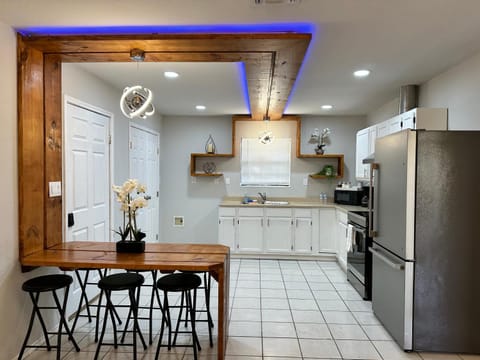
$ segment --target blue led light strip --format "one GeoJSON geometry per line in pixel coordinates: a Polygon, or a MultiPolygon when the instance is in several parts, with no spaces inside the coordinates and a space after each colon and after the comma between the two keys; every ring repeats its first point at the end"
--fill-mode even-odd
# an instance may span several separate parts
{"type": "MultiPolygon", "coordinates": [[[[314,36],[315,32],[315,25],[308,23],[265,23],[261,24],[224,24],[202,25],[165,25],[113,26],[82,26],[74,27],[70,26],[58,27],[29,27],[16,29],[17,32],[25,36],[43,36],[106,35],[138,35],[161,34],[206,34],[210,33],[221,34],[250,33],[308,33],[314,36]]],[[[242,89],[243,95],[248,111],[251,112],[245,68],[244,63],[239,63],[239,67],[240,82],[242,89]]],[[[287,107],[297,84],[296,80],[285,106],[287,107]]],[[[309,54],[310,45],[306,53],[309,54]]],[[[303,70],[303,63],[299,73],[303,70]]]]}

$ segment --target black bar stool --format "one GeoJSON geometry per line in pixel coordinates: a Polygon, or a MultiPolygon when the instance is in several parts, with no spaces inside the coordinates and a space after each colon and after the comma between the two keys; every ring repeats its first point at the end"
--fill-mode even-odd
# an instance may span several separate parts
{"type": "MultiPolygon", "coordinates": [[[[151,272],[151,276],[152,280],[151,283],[143,283],[139,291],[138,298],[140,298],[141,289],[145,287],[151,288],[150,297],[150,301],[149,306],[142,306],[139,302],[138,307],[138,311],[144,310],[148,310],[148,316],[142,316],[138,315],[138,320],[147,320],[149,325],[149,344],[151,345],[153,342],[153,311],[156,309],[154,305],[156,299],[159,309],[163,313],[163,308],[160,300],[160,296],[158,290],[156,282],[157,282],[158,272],[157,270],[127,270],[127,272],[132,272],[136,273],[145,272],[151,272]]],[[[130,308],[127,318],[121,340],[122,344],[123,342],[128,328],[129,322],[132,316],[132,311],[130,308]]]]}
{"type": "Polygon", "coordinates": [[[68,334],[68,337],[72,342],[77,352],[80,350],[71,332],[65,319],[65,312],[70,284],[74,281],[71,276],[63,274],[52,274],[36,277],[25,281],[22,286],[22,290],[28,292],[33,304],[33,308],[26,336],[19,354],[18,359],[22,359],[24,352],[26,348],[45,348],[49,351],[53,348],[57,349],[56,359],[60,360],[61,350],[61,334],[68,334]],[[40,310],[45,309],[56,309],[60,316],[57,333],[48,332],[40,310]],[[45,339],[46,345],[28,345],[28,342],[35,318],[38,317],[43,333],[45,339]],[[39,306],[39,301],[40,293],[48,292],[52,292],[53,297],[56,306],[39,306]],[[64,289],[64,295],[63,304],[61,304],[57,295],[56,290],[64,289]],[[57,340],[56,345],[51,345],[48,336],[50,334],[57,334],[57,340]],[[62,333],[62,327],[66,329],[62,333]]]}
{"type": "Polygon", "coordinates": [[[133,359],[136,360],[137,356],[137,334],[138,334],[145,350],[147,348],[146,344],[138,324],[138,301],[137,297],[139,288],[144,282],[144,278],[141,274],[127,272],[110,275],[102,278],[98,283],[98,287],[105,293],[106,299],[105,315],[104,316],[102,330],[95,354],[94,359],[98,358],[99,352],[102,345],[113,345],[115,349],[118,347],[117,334],[117,330],[114,315],[114,306],[111,300],[111,293],[114,291],[122,291],[127,290],[128,292],[130,303],[130,307],[133,318],[133,339],[132,343],[124,344],[120,344],[126,346],[133,346],[133,359]],[[113,329],[114,343],[103,343],[108,317],[109,313],[113,329]]]}
{"type": "Polygon", "coordinates": [[[164,276],[157,281],[157,285],[158,289],[163,291],[164,295],[163,310],[163,314],[159,339],[155,359],[158,359],[161,347],[165,347],[162,342],[165,325],[170,324],[168,334],[168,351],[173,346],[193,347],[194,355],[194,359],[197,359],[197,346],[199,351],[201,348],[195,328],[195,319],[196,295],[197,289],[201,284],[201,279],[198,275],[191,273],[175,273],[164,276]],[[170,309],[176,306],[169,306],[168,297],[168,292],[181,292],[181,303],[177,323],[174,331],[170,315],[170,309]],[[184,307],[187,314],[190,313],[191,332],[185,331],[179,331],[179,326],[182,321],[182,314],[184,307]],[[192,345],[176,345],[176,341],[178,333],[191,333],[192,337],[192,345]],[[191,292],[193,289],[193,303],[192,301],[191,292]],[[173,332],[174,336],[173,343],[171,337],[173,332]]]}
{"type": "MultiPolygon", "coordinates": [[[[95,288],[98,289],[98,281],[93,281],[89,278],[92,273],[97,272],[100,279],[107,275],[107,269],[102,269],[98,268],[94,269],[86,268],[82,268],[78,269],[75,269],[75,274],[79,284],[81,292],[80,299],[73,323],[71,328],[71,332],[74,333],[79,318],[87,317],[89,324],[94,319],[96,319],[95,330],[95,342],[98,342],[99,324],[99,318],[98,318],[102,300],[102,291],[94,296],[98,296],[98,301],[97,305],[91,303],[91,299],[89,299],[87,291],[87,286],[95,285],[95,288]],[[91,307],[96,307],[96,315],[93,315],[91,311],[91,307]],[[82,311],[86,309],[86,314],[82,311]],[[83,272],[83,278],[81,273],[81,272],[83,272]]],[[[116,311],[114,313],[117,319],[118,324],[122,323],[120,318],[116,311]]]]}
{"type": "MultiPolygon", "coordinates": [[[[201,322],[207,322],[208,326],[209,338],[210,347],[213,347],[212,327],[214,327],[214,323],[211,315],[210,308],[211,279],[210,273],[206,271],[205,272],[201,272],[181,271],[187,273],[195,273],[203,276],[203,280],[202,285],[197,289],[199,290],[203,289],[205,296],[205,310],[201,309],[196,309],[196,313],[206,313],[206,319],[196,319],[196,323],[201,322]]],[[[188,312],[185,321],[186,323],[188,320],[188,312]]]]}

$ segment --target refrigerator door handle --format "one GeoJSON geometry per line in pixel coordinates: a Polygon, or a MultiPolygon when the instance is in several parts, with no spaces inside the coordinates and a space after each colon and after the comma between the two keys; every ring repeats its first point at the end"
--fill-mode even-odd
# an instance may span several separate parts
{"type": "Polygon", "coordinates": [[[370,171],[369,192],[370,196],[369,197],[368,207],[369,217],[369,227],[368,232],[370,237],[377,237],[377,230],[374,228],[377,223],[377,218],[376,213],[373,209],[378,209],[377,199],[374,193],[374,178],[378,185],[378,181],[379,163],[372,163],[370,167],[370,171]],[[378,176],[374,176],[376,171],[378,176]]]}
{"type": "Polygon", "coordinates": [[[374,248],[370,247],[368,249],[372,254],[374,256],[392,268],[396,270],[404,270],[405,266],[402,264],[396,263],[392,261],[382,254],[381,252],[374,248]]]}

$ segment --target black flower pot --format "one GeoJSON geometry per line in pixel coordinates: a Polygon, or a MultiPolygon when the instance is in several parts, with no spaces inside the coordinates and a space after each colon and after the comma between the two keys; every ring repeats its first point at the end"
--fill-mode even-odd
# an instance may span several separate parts
{"type": "Polygon", "coordinates": [[[134,241],[123,240],[116,242],[116,252],[121,253],[141,253],[145,252],[145,241],[134,241]]]}

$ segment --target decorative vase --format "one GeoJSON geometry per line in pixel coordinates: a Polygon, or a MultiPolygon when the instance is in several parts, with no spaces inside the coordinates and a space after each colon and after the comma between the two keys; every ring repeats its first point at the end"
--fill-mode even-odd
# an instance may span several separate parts
{"type": "Polygon", "coordinates": [[[209,154],[214,154],[216,151],[216,147],[213,139],[211,134],[210,134],[205,145],[205,152],[209,154]]]}
{"type": "Polygon", "coordinates": [[[315,153],[318,155],[323,155],[325,151],[324,146],[325,148],[325,144],[322,144],[318,145],[315,149],[315,153]]]}
{"type": "Polygon", "coordinates": [[[116,252],[121,253],[144,253],[145,251],[145,241],[137,241],[121,240],[117,242],[116,243],[116,252]]]}

